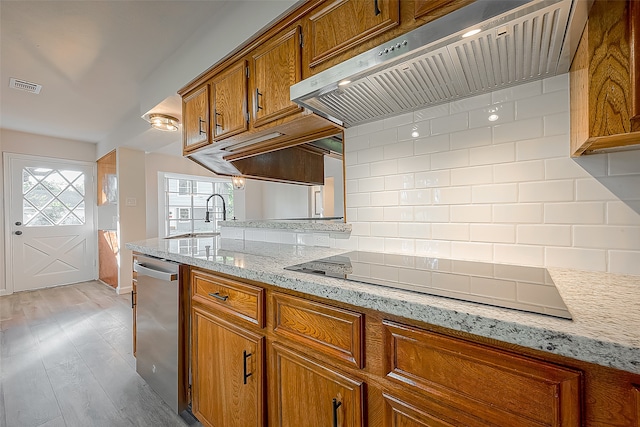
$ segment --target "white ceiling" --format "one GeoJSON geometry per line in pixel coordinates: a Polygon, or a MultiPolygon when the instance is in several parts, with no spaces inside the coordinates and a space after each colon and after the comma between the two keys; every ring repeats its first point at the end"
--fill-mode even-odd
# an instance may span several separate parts
{"type": "MultiPolygon", "coordinates": [[[[114,132],[122,122],[131,121],[132,115],[138,118],[146,111],[140,111],[140,95],[143,81],[175,52],[201,27],[213,24],[232,2],[219,0],[199,1],[157,1],[149,0],[127,1],[112,0],[106,1],[58,1],[0,0],[0,127],[8,129],[50,136],[98,143],[114,132]],[[39,95],[8,88],[11,77],[41,84],[43,88],[39,95]]],[[[180,101],[173,88],[160,98],[166,100],[157,106],[180,114],[180,101]]],[[[148,144],[149,138],[139,137],[142,150],[148,144]]],[[[173,136],[161,136],[169,141],[173,136]]]]}

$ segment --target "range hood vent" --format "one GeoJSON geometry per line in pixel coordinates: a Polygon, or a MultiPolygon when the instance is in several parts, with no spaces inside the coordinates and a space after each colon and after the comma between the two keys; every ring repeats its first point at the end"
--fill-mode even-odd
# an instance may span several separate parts
{"type": "Polygon", "coordinates": [[[592,0],[477,0],[471,4],[431,22],[389,42],[306,79],[291,87],[291,100],[342,126],[348,127],[519,84],[567,72],[569,68],[587,18],[592,0]],[[480,32],[470,37],[463,37],[466,31],[480,28],[480,32]],[[340,87],[339,82],[351,81],[340,87]]]}

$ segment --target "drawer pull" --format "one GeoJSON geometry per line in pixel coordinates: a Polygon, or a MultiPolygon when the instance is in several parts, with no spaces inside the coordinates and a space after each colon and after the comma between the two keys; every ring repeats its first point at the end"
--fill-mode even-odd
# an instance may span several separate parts
{"type": "Polygon", "coordinates": [[[378,0],[374,0],[374,12],[375,16],[377,16],[381,14],[381,10],[379,8],[378,0]]]}
{"type": "Polygon", "coordinates": [[[342,402],[337,400],[336,398],[333,398],[332,402],[333,406],[333,427],[338,427],[338,409],[342,404],[342,402]]]}
{"type": "Polygon", "coordinates": [[[218,292],[214,293],[209,293],[208,295],[222,301],[226,301],[229,297],[228,295],[223,296],[218,292]]]}
{"type": "Polygon", "coordinates": [[[253,374],[251,373],[247,373],[247,358],[251,356],[253,354],[251,353],[247,353],[246,349],[243,352],[243,382],[246,386],[247,382],[247,379],[253,374]]]}

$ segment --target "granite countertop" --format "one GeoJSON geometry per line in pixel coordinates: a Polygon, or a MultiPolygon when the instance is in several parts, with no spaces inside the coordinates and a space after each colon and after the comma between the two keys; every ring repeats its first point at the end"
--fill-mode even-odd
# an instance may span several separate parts
{"type": "Polygon", "coordinates": [[[131,250],[231,275],[399,316],[593,363],[640,374],[640,277],[552,268],[549,271],[574,320],[569,320],[466,302],[373,285],[285,270],[284,267],[347,252],[337,249],[237,240],[210,237],[185,239],[153,239],[125,244],[131,250]]]}
{"type": "Polygon", "coordinates": [[[342,219],[312,218],[305,219],[284,219],[262,220],[254,220],[240,221],[236,220],[218,221],[219,226],[224,227],[256,228],[280,230],[300,230],[312,232],[350,233],[353,225],[345,223],[342,219]]]}

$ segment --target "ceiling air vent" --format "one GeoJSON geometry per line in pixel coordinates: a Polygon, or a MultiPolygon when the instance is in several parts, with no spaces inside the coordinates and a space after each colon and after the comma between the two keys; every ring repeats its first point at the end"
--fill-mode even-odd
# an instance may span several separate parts
{"type": "Polygon", "coordinates": [[[10,82],[9,87],[15,89],[24,91],[32,93],[39,94],[42,88],[42,86],[38,84],[29,82],[22,80],[14,78],[10,78],[10,82]]]}

